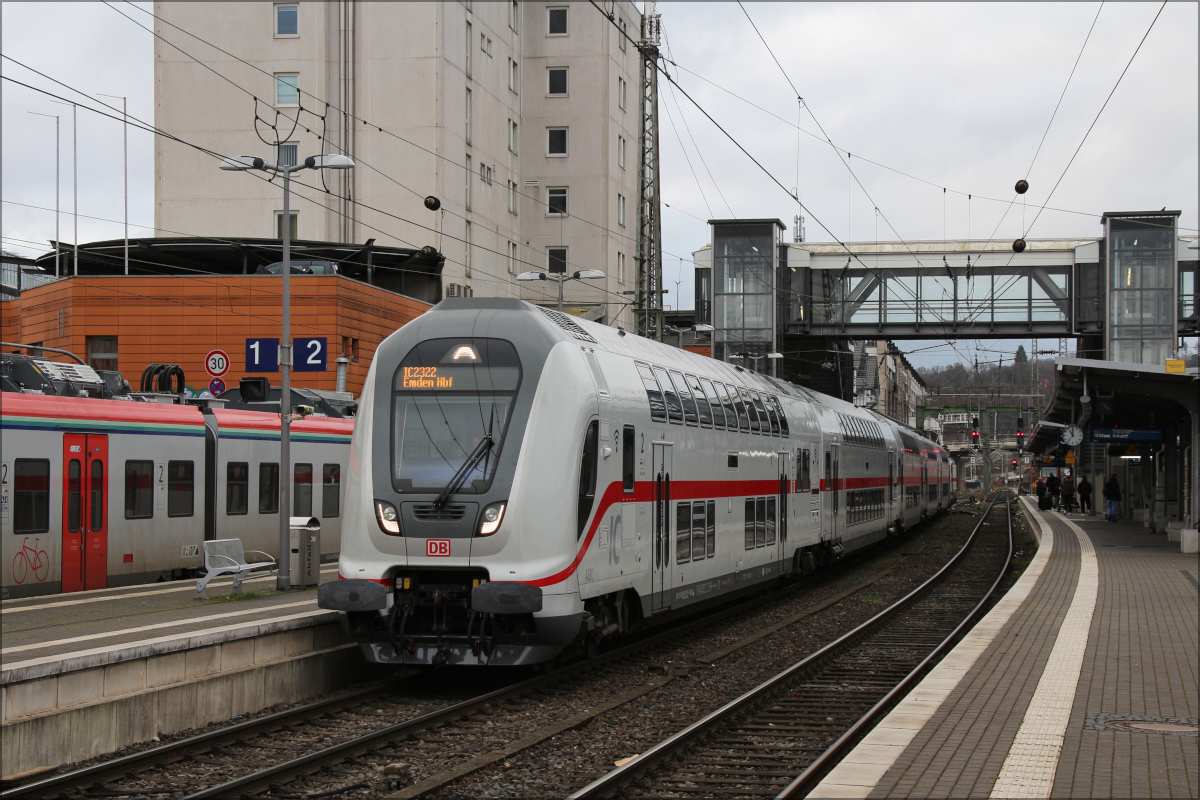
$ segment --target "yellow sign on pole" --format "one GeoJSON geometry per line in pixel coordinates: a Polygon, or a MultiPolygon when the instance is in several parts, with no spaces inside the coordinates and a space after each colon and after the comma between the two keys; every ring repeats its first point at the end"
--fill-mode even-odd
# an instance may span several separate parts
{"type": "Polygon", "coordinates": [[[1066,464],[1075,464],[1076,462],[1074,451],[1070,451],[1066,454],[1065,461],[1066,464]]]}
{"type": "Polygon", "coordinates": [[[1136,445],[1130,444],[1126,451],[1125,455],[1133,457],[1140,457],[1140,453],[1136,445]]]}
{"type": "Polygon", "coordinates": [[[1166,374],[1184,374],[1185,372],[1186,361],[1182,359],[1168,359],[1165,363],[1166,374]]]}

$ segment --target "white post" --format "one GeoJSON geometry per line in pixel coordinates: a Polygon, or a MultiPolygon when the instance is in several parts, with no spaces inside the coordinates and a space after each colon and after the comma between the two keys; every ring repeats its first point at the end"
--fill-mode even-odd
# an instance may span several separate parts
{"type": "Polygon", "coordinates": [[[78,190],[77,167],[77,105],[72,104],[73,116],[73,177],[74,195],[73,204],[74,226],[74,257],[73,272],[74,276],[78,277],[78,190]]]}
{"type": "Polygon", "coordinates": [[[290,460],[290,395],[291,391],[290,370],[292,355],[290,336],[290,253],[291,247],[290,202],[290,173],[296,166],[278,165],[283,177],[283,207],[282,230],[283,247],[282,280],[282,339],[280,347],[281,391],[280,409],[281,413],[281,498],[279,539],[280,553],[277,576],[277,589],[283,592],[291,589],[290,564],[290,543],[291,485],[293,478],[293,470],[290,460]]]}

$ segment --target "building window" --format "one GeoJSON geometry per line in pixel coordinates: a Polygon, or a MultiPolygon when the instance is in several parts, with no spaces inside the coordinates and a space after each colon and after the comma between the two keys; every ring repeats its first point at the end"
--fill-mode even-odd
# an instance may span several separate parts
{"type": "Polygon", "coordinates": [[[472,101],[472,97],[471,88],[466,88],[465,93],[465,142],[471,145],[472,101]]]}
{"type": "Polygon", "coordinates": [[[126,460],[125,465],[125,519],[142,519],[153,518],[153,462],[148,460],[126,460]]]}
{"type": "Polygon", "coordinates": [[[627,84],[624,78],[618,77],[618,103],[621,110],[626,110],[626,88],[627,84]]]}
{"type": "Polygon", "coordinates": [[[567,264],[567,248],[547,248],[547,268],[550,273],[565,273],[567,264]]]}
{"type": "Polygon", "coordinates": [[[568,68],[564,67],[547,68],[548,83],[547,94],[555,96],[564,96],[568,94],[568,68]]]}
{"type": "Polygon", "coordinates": [[[508,60],[509,74],[509,89],[515,93],[519,93],[519,75],[518,64],[516,60],[509,58],[508,60]]]}
{"type": "Polygon", "coordinates": [[[509,241],[507,245],[507,254],[508,270],[509,274],[516,274],[517,269],[518,249],[516,242],[509,241]]]}
{"type": "Polygon", "coordinates": [[[547,156],[566,156],[568,151],[567,148],[567,128],[547,128],[547,156]]]}
{"type": "Polygon", "coordinates": [[[167,505],[168,517],[193,516],[194,512],[194,461],[169,461],[167,480],[168,484],[167,499],[167,505]]]}
{"type": "MultiPolygon", "coordinates": [[[[298,237],[298,216],[297,212],[289,212],[290,222],[290,237],[294,242],[298,237]]],[[[276,220],[276,238],[282,240],[284,232],[283,225],[283,218],[284,216],[282,211],[277,211],[275,215],[276,220]]]]}
{"type": "Polygon", "coordinates": [[[18,535],[49,532],[50,461],[45,459],[19,459],[14,460],[13,533],[18,535]]]}
{"type": "Polygon", "coordinates": [[[514,32],[519,31],[518,23],[519,21],[519,5],[518,0],[512,0],[509,9],[509,26],[514,32]]]}
{"type": "Polygon", "coordinates": [[[481,51],[485,53],[488,57],[492,57],[492,40],[484,34],[481,33],[481,51]]]}
{"type": "Polygon", "coordinates": [[[465,52],[464,70],[467,78],[470,79],[472,74],[472,24],[468,20],[465,25],[466,34],[465,39],[466,43],[465,52]]]}
{"type": "Polygon", "coordinates": [[[556,7],[554,8],[548,8],[548,35],[553,36],[563,36],[567,35],[567,19],[568,9],[565,7],[556,7]]]}
{"type": "Polygon", "coordinates": [[[277,148],[277,166],[294,166],[297,164],[298,152],[298,143],[280,143],[277,148]]]}
{"type": "Polygon", "coordinates": [[[618,259],[617,270],[618,280],[621,284],[625,282],[625,274],[626,256],[622,253],[618,253],[618,259]]]}
{"type": "Polygon", "coordinates": [[[517,154],[518,134],[518,123],[509,118],[509,141],[508,146],[510,151],[517,154]]]}
{"type": "Polygon", "coordinates": [[[113,370],[118,369],[118,336],[88,336],[86,337],[88,364],[94,369],[113,370]]]}
{"type": "Polygon", "coordinates": [[[624,195],[618,194],[618,207],[617,211],[618,223],[621,226],[625,226],[625,220],[626,200],[624,195]]]}
{"type": "Polygon", "coordinates": [[[628,30],[628,24],[626,20],[622,19],[619,22],[620,31],[621,35],[618,37],[619,45],[619,49],[623,52],[625,52],[627,48],[628,30]]]}
{"type": "Polygon", "coordinates": [[[509,207],[508,209],[510,213],[516,215],[518,212],[518,202],[517,185],[515,181],[509,179],[508,184],[509,207]]]}
{"type": "Polygon", "coordinates": [[[471,243],[472,235],[472,227],[471,222],[466,221],[464,231],[464,246],[465,250],[464,265],[464,275],[467,279],[471,277],[472,247],[471,243]]]}
{"type": "Polygon", "coordinates": [[[561,187],[559,188],[548,188],[548,194],[547,213],[550,215],[567,215],[567,188],[561,187]]]}
{"type": "MultiPolygon", "coordinates": [[[[464,207],[467,211],[471,209],[472,181],[473,174],[472,163],[472,159],[470,155],[465,155],[465,175],[466,173],[465,188],[464,207]]],[[[483,172],[483,168],[481,164],[480,172],[482,179],[483,172]]]]}
{"type": "Polygon", "coordinates": [[[299,78],[298,73],[276,73],[275,77],[276,81],[276,106],[298,106],[300,102],[298,84],[299,78]]]}
{"type": "Polygon", "coordinates": [[[277,37],[298,37],[298,4],[275,4],[274,9],[275,30],[273,34],[277,37]]]}
{"type": "Polygon", "coordinates": [[[617,149],[617,162],[619,167],[623,169],[625,168],[625,159],[626,141],[624,137],[618,136],[617,149]]]}

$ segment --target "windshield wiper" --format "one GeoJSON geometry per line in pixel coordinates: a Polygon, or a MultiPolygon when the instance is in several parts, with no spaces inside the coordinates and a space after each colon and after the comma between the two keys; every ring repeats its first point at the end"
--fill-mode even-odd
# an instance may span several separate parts
{"type": "Polygon", "coordinates": [[[490,431],[483,438],[433,502],[434,507],[440,510],[445,506],[451,495],[459,490],[469,474],[475,467],[490,451],[493,445],[493,440],[490,431]]]}

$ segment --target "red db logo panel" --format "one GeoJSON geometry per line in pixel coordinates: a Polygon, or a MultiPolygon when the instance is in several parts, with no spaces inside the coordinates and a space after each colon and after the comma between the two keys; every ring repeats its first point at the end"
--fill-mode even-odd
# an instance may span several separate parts
{"type": "Polygon", "coordinates": [[[449,539],[428,539],[426,542],[426,557],[447,557],[451,555],[451,543],[449,539]]]}

